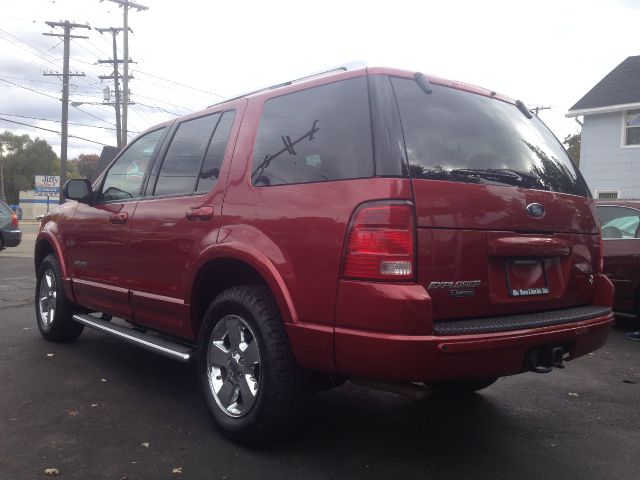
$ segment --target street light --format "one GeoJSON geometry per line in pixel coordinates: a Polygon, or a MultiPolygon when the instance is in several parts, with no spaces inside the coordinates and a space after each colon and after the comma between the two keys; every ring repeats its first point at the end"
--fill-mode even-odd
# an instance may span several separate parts
{"type": "MultiPolygon", "coordinates": [[[[116,126],[117,142],[118,148],[122,148],[121,141],[121,135],[122,137],[121,128],[121,120],[119,114],[119,109],[117,100],[118,95],[116,93],[116,102],[110,102],[111,90],[106,86],[103,91],[104,101],[102,102],[91,102],[75,101],[71,102],[71,107],[77,107],[81,105],[99,105],[116,106],[116,126]]],[[[129,102],[130,105],[134,104],[133,102],[129,102]]]]}

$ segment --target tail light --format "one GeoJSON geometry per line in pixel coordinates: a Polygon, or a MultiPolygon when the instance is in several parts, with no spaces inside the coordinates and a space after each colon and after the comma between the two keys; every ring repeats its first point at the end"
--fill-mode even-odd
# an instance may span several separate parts
{"type": "Polygon", "coordinates": [[[17,230],[19,227],[19,221],[17,216],[14,212],[12,215],[12,223],[17,230]]]}
{"type": "Polygon", "coordinates": [[[347,236],[345,250],[344,277],[355,279],[378,280],[413,280],[415,276],[415,238],[414,215],[412,204],[381,204],[377,203],[363,206],[357,210],[352,219],[347,236]]]}
{"type": "Polygon", "coordinates": [[[599,251],[598,268],[598,272],[596,273],[604,273],[604,244],[603,239],[602,230],[600,230],[599,239],[599,251]]]}

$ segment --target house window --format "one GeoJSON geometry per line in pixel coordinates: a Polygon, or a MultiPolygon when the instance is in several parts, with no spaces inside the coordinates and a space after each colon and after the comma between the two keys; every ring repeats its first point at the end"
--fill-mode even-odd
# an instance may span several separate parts
{"type": "Polygon", "coordinates": [[[619,197],[619,191],[606,191],[597,190],[596,195],[599,200],[617,200],[619,197]]]}
{"type": "Polygon", "coordinates": [[[640,110],[631,110],[626,112],[625,121],[625,145],[630,146],[640,145],[640,110]]]}

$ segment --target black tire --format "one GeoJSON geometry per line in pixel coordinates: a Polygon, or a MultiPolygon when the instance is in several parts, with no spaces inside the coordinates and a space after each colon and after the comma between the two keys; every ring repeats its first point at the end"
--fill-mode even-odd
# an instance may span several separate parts
{"type": "Polygon", "coordinates": [[[71,319],[76,306],[66,298],[63,286],[61,269],[57,258],[54,254],[50,254],[43,259],[38,269],[35,297],[36,320],[40,333],[48,340],[59,342],[68,342],[76,340],[85,327],[71,319]],[[43,282],[47,285],[47,277],[55,283],[49,288],[50,292],[44,292],[41,288],[43,282]],[[51,315],[51,307],[53,307],[53,315],[51,315]],[[46,306],[48,311],[43,312],[46,306]]]}
{"type": "Polygon", "coordinates": [[[440,394],[456,396],[467,395],[480,391],[494,384],[498,380],[498,376],[493,378],[454,381],[446,382],[442,382],[426,384],[427,387],[440,394]]]}
{"type": "Polygon", "coordinates": [[[304,370],[298,366],[293,356],[282,318],[275,301],[267,288],[259,286],[239,286],[227,289],[216,297],[205,313],[198,341],[198,376],[208,409],[217,428],[227,437],[237,442],[248,445],[265,444],[285,437],[293,433],[300,425],[305,413],[308,399],[304,370]],[[230,321],[238,325],[245,350],[232,348],[230,321]],[[215,346],[221,366],[226,359],[228,368],[215,368],[215,346]],[[240,384],[242,380],[256,388],[257,392],[253,394],[253,387],[246,396],[247,384],[243,391],[240,384]],[[226,408],[222,396],[223,388],[234,393],[225,395],[230,405],[226,408]],[[247,360],[250,348],[258,362],[247,360]],[[247,374],[247,369],[252,369],[253,374],[247,374]],[[238,412],[231,411],[234,404],[238,412]]]}

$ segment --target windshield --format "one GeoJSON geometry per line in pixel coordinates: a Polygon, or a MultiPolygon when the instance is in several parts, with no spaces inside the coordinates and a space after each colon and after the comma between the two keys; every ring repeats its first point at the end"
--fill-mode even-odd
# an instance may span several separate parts
{"type": "Polygon", "coordinates": [[[588,196],[588,188],[556,138],[537,117],[527,118],[512,104],[452,88],[433,85],[431,94],[425,94],[414,80],[393,78],[392,83],[398,102],[405,139],[410,173],[413,178],[497,185],[504,185],[588,196]]]}

